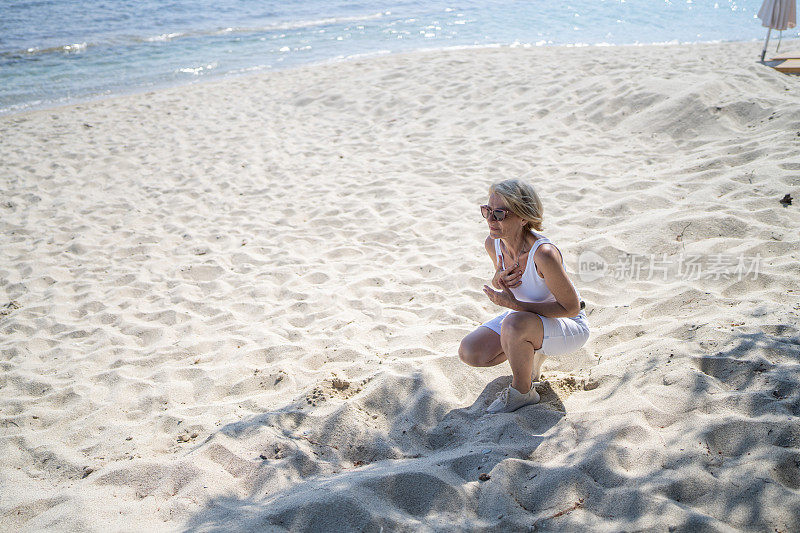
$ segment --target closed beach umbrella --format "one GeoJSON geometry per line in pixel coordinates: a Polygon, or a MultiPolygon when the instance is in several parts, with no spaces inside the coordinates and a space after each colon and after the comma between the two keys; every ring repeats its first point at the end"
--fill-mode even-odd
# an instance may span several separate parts
{"type": "Polygon", "coordinates": [[[764,0],[757,16],[762,20],[762,26],[767,27],[768,31],[761,57],[763,63],[769,39],[771,30],[776,29],[781,31],[786,29],[795,27],[796,23],[796,0],[764,0]]]}

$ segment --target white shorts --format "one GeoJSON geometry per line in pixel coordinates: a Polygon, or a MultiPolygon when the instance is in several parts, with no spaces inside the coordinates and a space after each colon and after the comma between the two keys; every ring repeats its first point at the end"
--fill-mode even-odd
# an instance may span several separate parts
{"type": "MultiPolygon", "coordinates": [[[[573,352],[581,348],[587,341],[590,335],[588,323],[583,312],[579,316],[568,318],[552,318],[539,315],[543,325],[543,340],[541,349],[536,351],[547,356],[557,356],[573,352]]],[[[503,320],[514,311],[508,311],[481,325],[500,335],[503,320]]]]}

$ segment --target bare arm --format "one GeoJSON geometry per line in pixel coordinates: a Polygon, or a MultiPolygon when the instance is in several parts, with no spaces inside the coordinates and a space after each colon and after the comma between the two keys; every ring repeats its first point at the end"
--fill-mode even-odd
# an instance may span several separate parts
{"type": "Polygon", "coordinates": [[[494,303],[516,311],[526,311],[553,318],[576,316],[580,311],[580,303],[576,292],[563,268],[558,250],[552,246],[544,244],[536,252],[534,259],[536,265],[543,276],[546,284],[555,298],[555,302],[534,303],[518,301],[507,287],[500,287],[502,292],[493,291],[485,286],[484,291],[494,303]]]}
{"type": "Polygon", "coordinates": [[[494,244],[494,240],[489,236],[487,236],[484,243],[485,248],[488,254],[492,260],[495,270],[499,269],[498,268],[497,258],[495,252],[494,244]]]}
{"type": "Polygon", "coordinates": [[[524,308],[523,310],[554,318],[575,316],[580,313],[580,302],[578,296],[563,267],[560,254],[554,246],[544,244],[537,251],[534,258],[536,265],[543,276],[545,283],[555,298],[556,302],[537,303],[519,302],[524,308]]]}
{"type": "Polygon", "coordinates": [[[567,310],[558,302],[547,302],[541,303],[525,302],[517,300],[515,306],[511,308],[516,311],[524,311],[534,313],[551,318],[570,317],[576,316],[580,311],[571,313],[567,310]]]}
{"type": "Polygon", "coordinates": [[[484,244],[487,252],[492,260],[495,269],[495,273],[491,282],[493,287],[497,288],[502,290],[502,287],[499,283],[499,276],[502,271],[500,269],[498,265],[498,260],[496,256],[494,244],[494,240],[488,235],[484,244]]]}

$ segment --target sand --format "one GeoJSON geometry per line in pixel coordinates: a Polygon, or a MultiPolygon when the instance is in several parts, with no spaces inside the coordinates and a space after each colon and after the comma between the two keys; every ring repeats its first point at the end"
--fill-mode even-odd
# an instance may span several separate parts
{"type": "Polygon", "coordinates": [[[800,198],[800,80],[758,64],[760,42],[698,45],[456,50],[397,55],[269,73],[0,117],[0,528],[4,531],[354,531],[511,530],[606,531],[797,531],[800,527],[800,261],[798,203],[781,205],[785,193],[800,198]],[[458,361],[460,338],[500,311],[480,291],[493,272],[482,245],[487,231],[478,209],[492,181],[522,175],[535,183],[545,203],[545,231],[564,253],[568,271],[586,301],[593,336],[580,352],[545,362],[541,403],[510,414],[484,415],[485,407],[511,378],[507,365],[477,370],[458,361]],[[586,257],[602,258],[608,271],[597,279],[581,266],[586,257]],[[730,258],[741,258],[758,272],[732,274],[730,258]]]}

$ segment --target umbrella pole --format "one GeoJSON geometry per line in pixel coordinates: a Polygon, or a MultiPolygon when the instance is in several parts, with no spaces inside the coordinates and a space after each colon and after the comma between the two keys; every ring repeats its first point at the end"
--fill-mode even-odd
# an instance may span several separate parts
{"type": "Polygon", "coordinates": [[[771,29],[772,28],[768,28],[768,30],[763,50],[762,49],[761,59],[762,64],[764,61],[765,56],[769,40],[771,29]]]}

